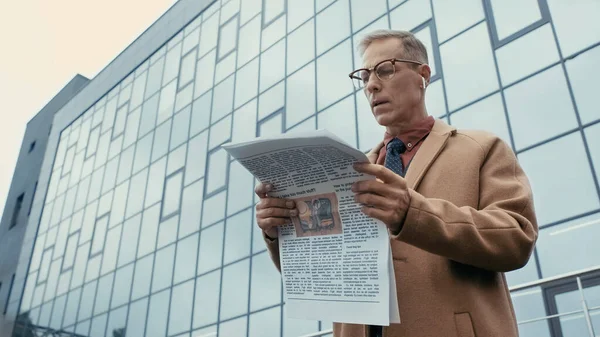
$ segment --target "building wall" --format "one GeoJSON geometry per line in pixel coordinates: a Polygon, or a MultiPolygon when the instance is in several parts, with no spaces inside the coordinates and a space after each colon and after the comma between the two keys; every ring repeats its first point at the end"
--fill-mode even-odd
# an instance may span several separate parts
{"type": "MultiPolygon", "coordinates": [[[[148,38],[135,47],[155,53],[134,63],[127,51],[116,59],[109,86],[96,79],[57,115],[48,151],[41,178],[44,198],[37,198],[39,230],[29,236],[36,249],[25,246],[20,259],[26,279],[19,314],[35,324],[97,337],[126,327],[127,335],[196,336],[217,332],[221,336],[296,336],[330,328],[330,322],[305,322],[285,318],[280,277],[271,263],[253,219],[253,178],[220,147],[224,142],[324,127],[364,151],[381,139],[384,131],[373,120],[363,92],[356,92],[347,74],[362,65],[354,48],[362,35],[376,28],[410,29],[427,45],[433,74],[426,98],[430,114],[460,128],[480,128],[496,133],[512,146],[531,180],[541,230],[537,248],[528,265],[506,275],[512,286],[596,265],[600,251],[594,240],[600,233],[600,115],[594,82],[600,63],[599,6],[591,1],[533,0],[514,2],[487,0],[463,0],[460,5],[443,0],[314,0],[231,0],[215,3],[185,27],[172,24],[174,36],[163,46],[148,38]]],[[[513,295],[519,321],[545,314],[547,299],[540,288],[513,295]]],[[[543,321],[521,326],[523,336],[550,336],[550,326],[543,321]]],[[[177,10],[188,3],[181,0],[167,14],[192,16],[200,12],[177,10]]],[[[172,23],[163,17],[154,26],[172,23]]]]}
{"type": "Polygon", "coordinates": [[[0,285],[0,315],[0,326],[4,325],[4,312],[7,303],[13,277],[16,271],[18,259],[29,217],[34,195],[37,189],[37,183],[45,153],[47,141],[51,130],[54,114],[82,88],[90,81],[81,75],[76,75],[46,106],[27,123],[15,169],[0,222],[0,285]],[[18,210],[17,201],[20,197],[22,199],[20,210],[18,210]]]}

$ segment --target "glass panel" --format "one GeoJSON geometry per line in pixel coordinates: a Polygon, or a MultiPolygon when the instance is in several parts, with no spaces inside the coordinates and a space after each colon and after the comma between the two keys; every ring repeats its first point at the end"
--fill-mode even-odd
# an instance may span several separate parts
{"type": "Polygon", "coordinates": [[[263,24],[266,25],[269,23],[279,15],[284,12],[285,8],[285,0],[264,0],[263,3],[264,5],[263,12],[264,10],[263,17],[264,15],[263,24]]]}
{"type": "Polygon", "coordinates": [[[183,191],[180,215],[181,220],[180,221],[178,236],[180,238],[184,237],[200,229],[200,224],[202,209],[204,182],[202,179],[185,188],[183,191]]]}
{"type": "Polygon", "coordinates": [[[230,215],[252,205],[253,201],[254,186],[253,185],[254,181],[253,177],[249,171],[236,161],[230,164],[229,180],[228,185],[229,192],[228,195],[228,201],[227,214],[230,215]]]}
{"type": "Polygon", "coordinates": [[[137,139],[138,131],[140,122],[141,106],[128,115],[127,121],[127,125],[125,131],[123,145],[124,148],[128,147],[134,143],[137,139]]]}
{"type": "Polygon", "coordinates": [[[203,22],[201,30],[200,43],[199,54],[203,55],[210,50],[214,48],[217,44],[218,31],[219,23],[219,15],[214,15],[203,22]]]}
{"type": "Polygon", "coordinates": [[[216,65],[215,76],[214,80],[217,84],[230,75],[234,73],[235,69],[236,52],[232,52],[226,57],[222,60],[216,65]]]}
{"type": "Polygon", "coordinates": [[[312,117],[291,128],[286,131],[290,132],[302,132],[311,131],[316,129],[316,117],[312,117]]]}
{"type": "Polygon", "coordinates": [[[130,102],[130,107],[134,108],[138,107],[143,101],[146,82],[149,73],[145,70],[142,74],[137,77],[133,83],[133,90],[130,102]]]}
{"type": "Polygon", "coordinates": [[[165,221],[160,224],[158,235],[157,250],[168,245],[175,242],[177,238],[177,232],[178,228],[179,216],[174,216],[165,221]]]}
{"type": "Polygon", "coordinates": [[[361,151],[365,151],[369,150],[379,142],[384,137],[385,128],[378,124],[372,113],[370,105],[368,100],[363,92],[364,91],[359,91],[354,95],[357,103],[357,119],[359,143],[359,148],[361,151]]]}
{"type": "MultiPolygon", "coordinates": [[[[59,275],[61,271],[61,259],[56,259],[58,260],[53,261],[50,268],[49,275],[47,282],[47,285],[43,300],[44,302],[53,299],[56,295],[56,291],[59,275]]],[[[15,288],[14,287],[12,291],[15,297],[18,290],[15,288]]],[[[7,294],[7,301],[10,301],[9,295],[11,294],[7,294]]],[[[13,285],[16,287],[18,285],[13,285]]]]}
{"type": "Polygon", "coordinates": [[[119,250],[118,267],[120,267],[128,263],[133,261],[135,259],[142,215],[139,214],[126,221],[123,226],[123,230],[121,242],[119,250]]]}
{"type": "Polygon", "coordinates": [[[102,186],[102,182],[105,171],[105,166],[103,166],[97,170],[93,173],[91,177],[91,181],[88,195],[87,202],[95,200],[99,198],[101,191],[102,186]]]}
{"type": "MultiPolygon", "coordinates": [[[[284,304],[283,309],[284,311],[283,316],[283,337],[294,337],[307,335],[319,331],[319,321],[310,321],[298,319],[288,318],[286,311],[286,307],[284,304]]],[[[322,330],[325,330],[325,326],[324,326],[322,330]]]]}
{"type": "Polygon", "coordinates": [[[511,144],[509,132],[501,96],[500,94],[496,94],[481,101],[461,110],[451,115],[452,125],[462,129],[478,129],[492,132],[504,140],[507,144],[511,144]]]}
{"type": "Polygon", "coordinates": [[[592,126],[585,129],[585,135],[589,149],[590,154],[593,165],[597,179],[600,179],[600,124],[596,124],[592,126]]]}
{"type": "Polygon", "coordinates": [[[596,84],[596,79],[600,78],[600,67],[598,66],[600,58],[600,47],[595,48],[576,57],[576,58],[566,61],[566,66],[573,91],[574,97],[582,123],[586,124],[592,121],[600,119],[600,113],[597,108],[600,103],[600,98],[597,94],[597,90],[593,90],[596,84]]]}
{"type": "Polygon", "coordinates": [[[141,119],[139,130],[139,135],[144,135],[155,127],[158,110],[158,104],[160,95],[156,94],[146,101],[144,103],[142,108],[141,119]]]}
{"type": "Polygon", "coordinates": [[[390,8],[391,8],[401,2],[402,4],[390,12],[390,16],[391,28],[397,30],[405,30],[410,31],[431,18],[432,16],[431,3],[427,0],[420,0],[400,1],[396,0],[394,1],[390,1],[390,8]]]}
{"type": "Polygon", "coordinates": [[[96,153],[98,147],[98,143],[100,138],[100,129],[101,128],[97,127],[90,132],[89,137],[88,145],[86,149],[86,153],[85,157],[87,158],[91,156],[96,153]]]}
{"type": "Polygon", "coordinates": [[[191,118],[190,135],[193,136],[202,131],[208,127],[210,123],[210,119],[212,102],[212,89],[192,103],[194,104],[192,106],[191,118]]]}
{"type": "Polygon", "coordinates": [[[185,164],[187,151],[187,145],[183,145],[178,148],[174,150],[169,153],[168,158],[167,169],[166,174],[169,175],[182,168],[185,164]]]}
{"type": "Polygon", "coordinates": [[[276,136],[282,133],[283,123],[283,116],[282,112],[268,118],[264,121],[262,121],[259,127],[259,136],[264,137],[276,136]]]}
{"type": "Polygon", "coordinates": [[[81,291],[81,287],[69,293],[63,322],[63,326],[68,326],[74,324],[76,320],[77,311],[80,299],[81,291]]]}
{"type": "Polygon", "coordinates": [[[317,60],[317,94],[318,110],[325,108],[353,91],[353,85],[348,77],[348,69],[352,69],[352,53],[350,39],[328,52],[317,60]]]}
{"type": "Polygon", "coordinates": [[[115,157],[108,162],[106,166],[102,188],[102,192],[103,194],[114,188],[117,176],[118,171],[119,157],[115,157]]]}
{"type": "Polygon", "coordinates": [[[562,132],[577,127],[577,123],[564,74],[560,66],[556,66],[510,88],[505,91],[505,96],[515,142],[517,149],[526,147],[542,141],[562,132]],[[538,124],[541,120],[543,127],[531,128],[532,123],[538,124]]]}
{"type": "MultiPolygon", "coordinates": [[[[302,66],[314,59],[315,55],[315,23],[314,19],[311,19],[289,35],[288,37],[287,64],[287,73],[290,74],[302,66]]],[[[310,7],[309,5],[304,7],[310,7]]]]}
{"type": "MultiPolygon", "coordinates": [[[[182,88],[191,81],[193,81],[195,73],[195,68],[197,61],[197,50],[195,49],[184,56],[181,62],[181,67],[179,75],[179,88],[182,88]]],[[[198,36],[200,35],[195,35],[198,36]]]]}
{"type": "Polygon", "coordinates": [[[533,193],[537,196],[534,201],[538,222],[540,226],[596,209],[600,206],[585,152],[580,133],[576,132],[535,148],[519,154],[519,161],[527,174],[533,189],[533,193]],[[561,170],[561,179],[557,179],[554,175],[548,173],[549,167],[559,167],[565,163],[572,163],[568,170],[561,170]],[[557,153],[563,154],[558,157],[557,153]]]}
{"type": "Polygon", "coordinates": [[[142,228],[140,234],[139,246],[137,256],[139,257],[149,253],[155,250],[158,229],[160,210],[160,205],[156,205],[144,211],[142,223],[142,228]]]}
{"type": "Polygon", "coordinates": [[[224,143],[230,139],[231,127],[231,121],[232,119],[231,114],[224,118],[220,121],[212,125],[211,128],[209,143],[209,151],[224,143]]]}
{"type": "Polygon", "coordinates": [[[217,322],[218,310],[215,310],[219,305],[221,270],[217,270],[197,278],[196,281],[196,285],[195,300],[193,314],[193,327],[195,328],[217,322]]]}
{"type": "MultiPolygon", "coordinates": [[[[144,205],[147,207],[161,201],[162,197],[163,188],[163,184],[157,183],[159,184],[153,183],[155,184],[148,184],[144,205]]],[[[148,181],[153,182],[159,182],[164,180],[166,168],[166,158],[162,158],[150,166],[148,181]]]]}
{"type": "MultiPolygon", "coordinates": [[[[99,277],[101,264],[102,254],[99,254],[94,257],[88,260],[88,263],[87,268],[85,272],[85,282],[88,282],[99,277]]],[[[73,284],[70,289],[74,288],[73,284]]]]}
{"type": "Polygon", "coordinates": [[[352,147],[356,147],[356,131],[354,96],[349,96],[349,97],[336,104],[317,115],[317,124],[319,129],[326,129],[338,136],[352,147]]]}
{"type": "Polygon", "coordinates": [[[218,48],[219,52],[219,58],[223,57],[236,48],[237,37],[238,27],[238,17],[236,17],[223,24],[220,28],[220,32],[218,48]]]}
{"type": "Polygon", "coordinates": [[[285,38],[263,53],[260,62],[260,90],[261,92],[267,89],[284,78],[285,74],[285,38]]]}
{"type": "Polygon", "coordinates": [[[235,88],[235,108],[237,108],[256,96],[258,92],[259,64],[258,57],[252,61],[238,70],[237,74],[237,78],[235,88]]]}
{"type": "Polygon", "coordinates": [[[68,237],[67,244],[62,268],[64,269],[68,269],[72,267],[74,263],[75,257],[75,253],[76,251],[79,238],[79,232],[78,232],[68,237]]]}
{"type": "MultiPolygon", "coordinates": [[[[247,337],[247,316],[243,317],[219,324],[219,331],[222,336],[235,337],[247,337]]],[[[199,336],[204,336],[203,334],[199,336]]]]}
{"type": "MultiPolygon", "coordinates": [[[[348,1],[338,1],[320,13],[316,15],[316,23],[317,33],[316,47],[317,55],[320,55],[349,36],[351,32],[350,29],[350,13],[348,1]],[[336,29],[331,29],[331,27],[336,27],[336,29]]],[[[349,73],[347,70],[352,68],[350,65],[344,72],[349,73]]],[[[350,51],[346,55],[347,56],[351,55],[350,51]]]]}
{"type": "MultiPolygon", "coordinates": [[[[589,335],[588,329],[585,318],[583,314],[577,314],[568,316],[560,317],[560,325],[562,336],[585,336],[589,335]]],[[[564,313],[578,310],[582,310],[581,298],[578,290],[557,294],[555,298],[558,313],[564,313]]]]}
{"type": "Polygon", "coordinates": [[[213,211],[209,212],[203,212],[202,219],[202,229],[224,218],[225,212],[226,195],[226,191],[223,191],[209,198],[204,200],[203,210],[209,209],[213,211]]]}
{"type": "Polygon", "coordinates": [[[157,125],[163,122],[173,115],[175,98],[177,87],[177,81],[175,80],[165,86],[161,91],[159,105],[158,110],[157,125]]]}
{"type": "Polygon", "coordinates": [[[592,244],[600,233],[600,214],[592,215],[540,230],[539,238],[537,244],[537,249],[540,262],[540,266],[543,277],[550,277],[577,270],[593,267],[597,265],[597,257],[600,252],[598,245],[592,244]],[[560,252],[556,250],[560,246],[560,252]]]}
{"type": "MultiPolygon", "coordinates": [[[[81,285],[83,281],[88,260],[89,253],[90,243],[86,243],[78,248],[75,263],[73,269],[72,279],[71,281],[70,288],[73,289],[81,285]]],[[[69,276],[68,280],[71,276],[66,274],[61,274],[61,276],[57,293],[60,293],[60,288],[64,286],[67,290],[69,286],[68,281],[63,280],[63,276],[69,276]]]]}
{"type": "Polygon", "coordinates": [[[223,222],[218,223],[218,224],[202,230],[200,236],[200,245],[198,267],[198,276],[221,266],[222,255],[223,251],[223,237],[224,227],[223,222]]]}
{"type": "Polygon", "coordinates": [[[194,300],[192,295],[194,291],[194,281],[193,279],[185,283],[177,286],[173,288],[170,310],[169,321],[169,327],[168,329],[169,335],[175,334],[189,330],[191,325],[193,304],[194,300]]]}
{"type": "Polygon", "coordinates": [[[223,276],[222,293],[220,309],[220,319],[225,320],[243,314],[247,312],[248,298],[249,266],[249,259],[247,259],[224,268],[223,269],[223,276]]]}
{"type": "Polygon", "coordinates": [[[539,28],[508,44],[500,48],[496,51],[501,80],[504,85],[511,83],[560,60],[550,23],[539,28]]]}
{"type": "Polygon", "coordinates": [[[361,0],[351,0],[350,2],[352,10],[352,16],[351,14],[352,22],[352,28],[355,33],[370,24],[370,23],[387,12],[387,5],[386,0],[378,0],[366,2],[361,0]]]}
{"type": "Polygon", "coordinates": [[[111,159],[119,154],[122,150],[123,136],[121,135],[113,140],[110,144],[109,155],[109,159],[111,159]]]}
{"type": "Polygon", "coordinates": [[[122,182],[126,179],[130,177],[133,165],[134,151],[136,147],[132,146],[122,152],[119,167],[116,183],[118,184],[122,182]]]}
{"type": "MultiPolygon", "coordinates": [[[[546,316],[546,312],[545,308],[543,295],[541,289],[536,287],[534,288],[511,293],[512,299],[517,321],[522,321],[539,318],[546,316]]],[[[547,320],[540,321],[519,325],[519,335],[526,337],[542,337],[546,336],[550,337],[550,333],[547,320]]]]}
{"type": "Polygon", "coordinates": [[[105,336],[105,332],[107,320],[107,314],[103,314],[103,315],[95,317],[92,322],[90,333],[90,337],[96,337],[105,336]]]}
{"type": "Polygon", "coordinates": [[[286,109],[286,127],[288,128],[296,124],[314,114],[314,107],[316,106],[315,79],[315,63],[311,61],[311,63],[294,74],[287,78],[286,109]]]}
{"type": "Polygon", "coordinates": [[[178,44],[167,52],[166,57],[165,68],[163,76],[163,82],[162,80],[163,85],[169,82],[177,77],[179,72],[181,57],[182,43],[178,43],[178,44]]]}
{"type": "Polygon", "coordinates": [[[148,316],[145,336],[150,337],[162,337],[166,335],[167,322],[169,309],[170,290],[166,290],[160,293],[152,295],[150,299],[150,307],[148,312],[148,316]]]}
{"type": "Polygon", "coordinates": [[[193,153],[194,155],[187,156],[187,161],[185,171],[185,184],[195,181],[205,175],[206,155],[207,151],[208,135],[208,131],[206,131],[191,139],[188,144],[188,153],[193,153]]]}
{"type": "Polygon", "coordinates": [[[114,337],[125,337],[126,328],[127,312],[127,305],[118,309],[111,311],[109,314],[107,329],[107,335],[114,337]]]}
{"type": "Polygon", "coordinates": [[[251,312],[257,310],[277,304],[281,302],[281,276],[272,261],[268,253],[266,252],[253,256],[252,267],[251,285],[250,308],[251,312]]]}
{"type": "Polygon", "coordinates": [[[234,81],[236,77],[232,76],[227,79],[216,86],[214,92],[214,97],[212,111],[211,122],[213,123],[217,121],[225,116],[231,112],[233,108],[234,88],[234,81]]]}
{"type": "Polygon", "coordinates": [[[277,307],[264,311],[263,311],[250,315],[249,330],[249,337],[278,337],[281,333],[280,329],[281,313],[281,307],[277,307]],[[267,325],[269,329],[264,330],[267,325]]]}
{"type": "Polygon", "coordinates": [[[505,274],[507,282],[509,286],[513,286],[523,284],[529,282],[535,281],[539,279],[538,271],[536,263],[536,256],[532,254],[529,260],[525,266],[519,269],[509,272],[505,274]]]}
{"type": "Polygon", "coordinates": [[[227,220],[226,229],[224,260],[224,264],[227,264],[250,255],[250,245],[251,243],[249,239],[251,236],[252,226],[254,222],[252,218],[252,210],[250,209],[231,217],[227,220]]]}
{"type": "Polygon", "coordinates": [[[173,127],[169,149],[172,150],[178,146],[184,143],[188,138],[191,109],[191,106],[188,106],[182,110],[174,116],[173,121],[173,127]]]}
{"type": "MultiPolygon", "coordinates": [[[[239,38],[238,55],[237,66],[238,68],[246,63],[255,57],[259,54],[260,50],[261,17],[258,16],[249,22],[244,26],[240,28],[239,38]]],[[[243,6],[247,1],[242,1],[243,6]]]]}
{"type": "Polygon", "coordinates": [[[232,136],[231,141],[235,142],[247,140],[256,137],[256,128],[257,100],[255,99],[250,102],[239,109],[233,113],[233,119],[232,136]]]}
{"type": "Polygon", "coordinates": [[[460,3],[454,2],[450,2],[443,0],[433,0],[433,7],[435,15],[438,37],[438,41],[443,42],[484,18],[484,14],[482,2],[477,0],[461,0],[460,3]]]}
{"type": "Polygon", "coordinates": [[[115,120],[113,128],[112,137],[114,138],[124,132],[127,115],[128,109],[128,104],[123,105],[123,106],[118,108],[115,116],[115,120]]]}
{"type": "Polygon", "coordinates": [[[155,292],[171,286],[171,281],[173,274],[173,267],[175,251],[175,245],[173,244],[159,251],[157,251],[153,274],[152,288],[152,292],[155,292]]]}
{"type": "MultiPolygon", "coordinates": [[[[434,82],[429,84],[427,88],[427,93],[425,98],[426,104],[428,110],[430,115],[435,116],[441,117],[447,113],[445,96],[444,92],[443,83],[443,79],[439,79],[434,82]]],[[[366,106],[370,109],[368,105],[366,106]]]]}
{"type": "Polygon", "coordinates": [[[277,85],[260,95],[259,100],[258,118],[261,119],[270,115],[285,106],[285,81],[282,81],[277,85]]]}
{"type": "Polygon", "coordinates": [[[134,266],[135,265],[131,264],[116,271],[115,282],[112,295],[111,308],[115,308],[129,302],[129,298],[133,279],[134,266]]]}
{"type": "Polygon", "coordinates": [[[157,127],[155,132],[154,143],[152,151],[152,161],[156,160],[167,154],[169,147],[169,141],[171,133],[171,126],[172,120],[168,120],[168,121],[157,127]]]}
{"type": "Polygon", "coordinates": [[[81,301],[79,305],[78,321],[82,321],[87,319],[91,317],[93,309],[94,300],[96,295],[97,281],[93,281],[84,285],[83,290],[81,294],[81,301]]]}
{"type": "Polygon", "coordinates": [[[181,193],[183,178],[183,171],[179,171],[179,172],[165,179],[165,189],[164,198],[162,204],[162,214],[161,212],[163,218],[168,216],[179,212],[181,197],[181,193]]]}
{"type": "Polygon", "coordinates": [[[208,171],[206,191],[207,194],[211,193],[225,186],[227,177],[226,172],[227,172],[228,156],[227,152],[221,148],[214,152],[209,155],[208,171]]]}
{"type": "Polygon", "coordinates": [[[600,7],[596,1],[576,1],[572,4],[559,0],[547,0],[548,4],[558,40],[564,57],[567,58],[572,54],[584,48],[600,41],[600,23],[597,19],[600,15],[600,7]]]}
{"type": "Polygon", "coordinates": [[[196,69],[195,81],[194,98],[198,97],[202,94],[209,90],[213,85],[214,72],[215,72],[216,53],[213,49],[213,51],[204,56],[197,62],[196,69]]]}
{"type": "Polygon", "coordinates": [[[542,17],[537,0],[532,0],[522,1],[518,0],[504,1],[492,0],[491,5],[493,12],[498,39],[502,40],[507,37],[542,19],[542,17]],[[515,10],[515,8],[519,8],[519,10],[515,10]]]}
{"type": "Polygon", "coordinates": [[[114,276],[114,272],[99,279],[98,290],[94,307],[94,315],[108,311],[109,307],[110,296],[112,288],[114,276]]]}
{"type": "Polygon", "coordinates": [[[142,210],[143,206],[146,187],[148,176],[148,169],[144,169],[144,170],[133,176],[131,180],[130,189],[127,199],[127,205],[126,218],[128,218],[142,210]]]}
{"type": "Polygon", "coordinates": [[[437,75],[436,65],[435,60],[436,56],[434,52],[435,50],[433,47],[432,34],[430,26],[427,26],[415,33],[416,38],[422,41],[422,42],[426,48],[427,53],[428,57],[428,64],[430,65],[431,73],[431,78],[437,75]]]}
{"type": "Polygon", "coordinates": [[[143,300],[132,303],[129,308],[129,313],[127,323],[127,337],[144,337],[144,329],[146,322],[146,317],[148,302],[148,298],[141,299],[143,300]]]}
{"type": "MultiPolygon", "coordinates": [[[[450,110],[454,110],[472,101],[498,89],[498,83],[496,70],[486,24],[482,23],[478,25],[444,45],[440,46],[440,52],[446,86],[448,105],[450,110]],[[477,74],[477,76],[465,76],[465,74],[477,74]],[[469,50],[469,53],[464,53],[464,50],[469,50]]],[[[434,1],[434,7],[436,11],[436,21],[438,8],[443,1],[434,1]]],[[[438,25],[438,35],[441,30],[438,25]]],[[[477,1],[481,7],[481,1],[477,1]]]]}
{"type": "Polygon", "coordinates": [[[148,295],[150,288],[150,284],[151,280],[154,258],[154,253],[136,261],[135,265],[135,269],[133,282],[132,286],[131,299],[135,300],[148,295]]]}
{"type": "Polygon", "coordinates": [[[92,241],[92,245],[90,255],[93,255],[102,251],[104,247],[105,238],[108,225],[108,215],[107,215],[97,219],[95,227],[92,241]]]}
{"type": "Polygon", "coordinates": [[[49,325],[52,329],[59,330],[61,327],[61,321],[62,321],[65,309],[66,299],[66,295],[58,297],[54,302],[54,305],[51,318],[49,325]]]}
{"type": "Polygon", "coordinates": [[[122,222],[124,218],[127,199],[127,194],[129,187],[130,180],[116,187],[115,190],[113,204],[110,215],[110,225],[111,227],[122,222]]]}
{"type": "Polygon", "coordinates": [[[177,249],[173,283],[176,284],[189,279],[195,276],[195,271],[197,259],[199,238],[199,234],[194,234],[182,240],[177,243],[177,249]]]}
{"type": "MultiPolygon", "coordinates": [[[[304,0],[288,0],[287,6],[288,26],[288,32],[292,31],[307,20],[314,15],[314,6],[306,6],[304,0]]],[[[314,41],[314,35],[313,38],[314,41]]]]}
{"type": "Polygon", "coordinates": [[[269,48],[276,42],[283,38],[285,35],[286,27],[286,16],[282,15],[276,20],[267,27],[264,27],[262,33],[261,50],[263,52],[269,48]]]}

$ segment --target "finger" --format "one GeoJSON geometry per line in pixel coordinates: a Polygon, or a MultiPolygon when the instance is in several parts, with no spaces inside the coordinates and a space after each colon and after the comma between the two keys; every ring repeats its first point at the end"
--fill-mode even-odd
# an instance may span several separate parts
{"type": "Polygon", "coordinates": [[[392,185],[376,180],[365,180],[356,182],[352,185],[351,190],[355,193],[370,193],[379,195],[384,197],[391,198],[395,198],[397,193],[396,189],[398,189],[392,185]]]}
{"type": "Polygon", "coordinates": [[[264,198],[267,197],[267,193],[272,190],[272,184],[266,183],[259,183],[255,188],[255,192],[260,198],[264,198]]]}
{"type": "Polygon", "coordinates": [[[256,217],[261,219],[274,218],[288,218],[293,216],[297,216],[298,212],[294,209],[278,208],[270,207],[272,208],[267,208],[258,210],[256,213],[256,217]]]}
{"type": "Polygon", "coordinates": [[[394,203],[394,201],[389,198],[383,197],[382,196],[370,193],[361,193],[355,195],[355,201],[363,205],[369,206],[383,210],[388,210],[393,211],[399,206],[394,203]]]}
{"type": "Polygon", "coordinates": [[[387,183],[396,183],[402,181],[403,183],[404,178],[381,165],[372,164],[364,163],[354,163],[354,169],[358,172],[365,174],[374,176],[387,183]]]}
{"type": "Polygon", "coordinates": [[[259,221],[257,221],[258,225],[261,229],[262,230],[266,232],[271,230],[273,228],[286,224],[290,222],[290,218],[267,218],[265,219],[259,219],[259,221]]]}
{"type": "Polygon", "coordinates": [[[257,204],[256,208],[257,210],[269,208],[281,208],[294,209],[295,207],[295,202],[292,200],[280,198],[263,198],[257,204]]]}
{"type": "Polygon", "coordinates": [[[387,225],[390,219],[390,211],[386,211],[381,209],[363,206],[361,210],[364,214],[368,216],[379,220],[383,222],[387,225]]]}
{"type": "Polygon", "coordinates": [[[376,146],[371,149],[367,155],[367,157],[371,163],[375,163],[379,155],[380,151],[383,147],[384,145],[384,141],[380,141],[376,146]]]}

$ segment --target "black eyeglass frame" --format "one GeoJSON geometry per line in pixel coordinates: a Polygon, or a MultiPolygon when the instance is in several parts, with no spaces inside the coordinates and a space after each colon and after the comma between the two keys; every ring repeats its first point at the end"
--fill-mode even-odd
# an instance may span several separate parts
{"type": "MultiPolygon", "coordinates": [[[[349,74],[350,80],[358,80],[364,82],[364,80],[360,77],[356,76],[357,73],[361,71],[367,71],[369,74],[369,80],[372,72],[375,71],[375,75],[381,80],[383,81],[391,79],[394,75],[396,71],[395,66],[395,62],[401,62],[414,64],[419,65],[423,65],[424,63],[412,60],[404,59],[393,58],[391,59],[382,60],[370,68],[360,68],[353,71],[349,74]],[[391,62],[394,69],[394,73],[390,78],[384,79],[380,78],[378,74],[375,70],[377,68],[382,64],[387,62],[391,62]]],[[[363,87],[364,85],[365,83],[363,83],[363,87]]]]}

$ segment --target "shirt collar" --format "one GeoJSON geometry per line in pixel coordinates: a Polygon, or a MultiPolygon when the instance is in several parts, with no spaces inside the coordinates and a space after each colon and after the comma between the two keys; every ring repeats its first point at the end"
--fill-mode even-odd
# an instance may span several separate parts
{"type": "Polygon", "coordinates": [[[424,139],[431,131],[436,120],[431,116],[430,116],[412,125],[406,129],[401,132],[397,137],[395,137],[387,132],[385,132],[384,139],[384,144],[386,148],[388,144],[392,139],[397,138],[401,140],[406,146],[407,151],[412,151],[418,143],[424,139]]]}

